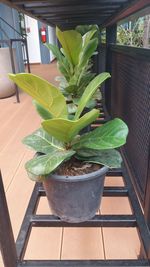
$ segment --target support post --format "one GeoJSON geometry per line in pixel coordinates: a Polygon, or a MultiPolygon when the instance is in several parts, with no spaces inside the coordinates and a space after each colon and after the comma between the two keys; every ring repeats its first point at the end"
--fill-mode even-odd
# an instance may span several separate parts
{"type": "Polygon", "coordinates": [[[12,228],[9,213],[7,203],[3,185],[1,171],[0,174],[0,247],[3,260],[4,264],[5,267],[17,267],[17,255],[15,243],[12,228]]]}
{"type": "MultiPolygon", "coordinates": [[[[11,39],[9,43],[11,44],[9,45],[10,57],[11,61],[12,71],[15,75],[16,72],[14,58],[12,44],[12,43],[11,39]]],[[[21,102],[20,101],[19,94],[19,90],[17,85],[15,83],[16,97],[17,103],[21,102]]]]}
{"type": "Polygon", "coordinates": [[[28,73],[31,73],[30,65],[29,58],[28,48],[27,39],[24,39],[25,49],[26,53],[27,63],[28,73]]]}
{"type": "Polygon", "coordinates": [[[147,176],[147,182],[145,194],[144,207],[144,215],[148,225],[150,231],[150,192],[149,194],[150,190],[150,138],[149,140],[149,159],[148,163],[147,176]]]}
{"type": "MultiPolygon", "coordinates": [[[[115,24],[106,28],[106,71],[110,73],[111,75],[112,69],[112,53],[110,49],[110,44],[114,44],[116,43],[117,29],[117,24],[115,24]]],[[[108,79],[105,84],[105,102],[107,110],[110,116],[111,114],[111,79],[108,79]]]]}

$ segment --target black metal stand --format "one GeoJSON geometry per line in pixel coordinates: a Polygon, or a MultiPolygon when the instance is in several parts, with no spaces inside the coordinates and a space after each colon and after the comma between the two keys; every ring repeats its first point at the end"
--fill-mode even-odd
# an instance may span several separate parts
{"type": "Polygon", "coordinates": [[[137,198],[135,193],[126,168],[123,166],[123,171],[117,170],[108,172],[108,175],[117,177],[122,175],[124,179],[125,185],[124,187],[105,187],[103,196],[119,197],[128,196],[130,200],[133,213],[133,215],[97,215],[91,220],[81,223],[70,224],[62,221],[57,217],[53,215],[36,215],[36,211],[40,198],[45,196],[45,192],[41,184],[36,184],[33,191],[21,228],[15,246],[8,211],[5,200],[5,197],[2,184],[2,180],[0,178],[0,230],[0,239],[1,249],[5,266],[6,267],[19,267],[23,266],[28,267],[55,267],[59,266],[64,267],[74,267],[72,266],[82,267],[86,266],[91,267],[114,266],[150,266],[149,262],[150,254],[150,234],[137,198]],[[32,227],[137,227],[141,242],[142,252],[145,257],[142,259],[132,260],[128,259],[120,260],[60,260],[24,260],[24,255],[26,250],[32,227]],[[17,257],[16,254],[16,249],[17,251],[17,257]]]}
{"type": "Polygon", "coordinates": [[[11,223],[9,213],[6,200],[3,183],[2,180],[1,171],[0,173],[0,248],[2,255],[4,263],[4,266],[11,267],[16,267],[17,265],[17,255],[14,238],[11,223]]]}
{"type": "Polygon", "coordinates": [[[124,164],[122,169],[110,170],[106,175],[111,176],[118,177],[122,176],[124,180],[124,186],[111,187],[111,186],[104,187],[103,197],[107,196],[114,197],[122,197],[126,196],[129,198],[133,214],[131,215],[97,215],[91,220],[81,223],[67,223],[62,221],[57,217],[53,215],[36,215],[36,212],[40,198],[46,195],[41,183],[36,183],[20,230],[16,243],[14,243],[11,226],[2,183],[2,178],[0,175],[0,243],[5,267],[59,267],[81,267],[88,266],[86,267],[121,266],[150,266],[150,233],[138,200],[131,181],[131,175],[124,157],[124,164]],[[32,227],[133,227],[137,227],[138,232],[141,243],[141,254],[139,259],[132,260],[130,259],[116,260],[118,259],[110,260],[37,260],[39,259],[31,260],[24,260],[24,257],[30,236],[32,227]],[[16,262],[16,254],[18,259],[16,262]]]}

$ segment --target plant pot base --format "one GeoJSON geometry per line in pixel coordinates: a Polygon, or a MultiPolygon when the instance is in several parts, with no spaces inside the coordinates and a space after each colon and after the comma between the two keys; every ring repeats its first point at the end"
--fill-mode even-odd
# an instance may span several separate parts
{"type": "Polygon", "coordinates": [[[105,175],[108,169],[107,167],[104,167],[99,170],[85,175],[77,176],[73,176],[69,177],[65,176],[52,175],[46,179],[43,183],[45,189],[49,204],[50,208],[54,215],[58,216],[61,220],[72,223],[78,223],[86,221],[94,217],[96,213],[99,208],[103,192],[104,183],[105,175]]]}

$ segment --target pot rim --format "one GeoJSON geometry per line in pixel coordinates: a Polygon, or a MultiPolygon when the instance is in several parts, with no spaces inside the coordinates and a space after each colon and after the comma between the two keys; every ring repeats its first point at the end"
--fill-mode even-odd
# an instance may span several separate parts
{"type": "Polygon", "coordinates": [[[58,181],[71,182],[77,182],[82,181],[80,182],[87,180],[92,180],[92,179],[97,177],[100,176],[104,175],[108,170],[109,168],[106,166],[101,167],[99,170],[93,172],[81,175],[73,176],[62,175],[52,174],[52,173],[46,176],[44,182],[49,180],[49,179],[58,181]]]}

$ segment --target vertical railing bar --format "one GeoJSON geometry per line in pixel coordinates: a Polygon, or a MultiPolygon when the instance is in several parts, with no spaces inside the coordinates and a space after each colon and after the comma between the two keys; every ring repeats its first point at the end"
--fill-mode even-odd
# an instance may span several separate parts
{"type": "Polygon", "coordinates": [[[125,165],[124,167],[123,165],[123,172],[126,184],[128,189],[129,199],[134,212],[135,217],[137,222],[137,228],[139,233],[139,237],[143,245],[143,247],[148,258],[149,260],[150,258],[150,232],[147,225],[142,211],[140,206],[139,201],[136,194],[131,181],[130,178],[131,177],[132,177],[124,155],[122,155],[124,159],[125,165]]]}
{"type": "Polygon", "coordinates": [[[17,253],[19,261],[20,261],[23,259],[24,255],[25,254],[29,239],[32,227],[31,217],[35,212],[37,208],[39,201],[39,192],[38,188],[39,186],[37,182],[32,193],[24,218],[21,226],[20,231],[17,238],[16,245],[17,253]]]}
{"type": "Polygon", "coordinates": [[[8,209],[7,202],[4,189],[1,172],[0,173],[0,247],[3,260],[4,264],[5,267],[17,267],[17,254],[12,227],[11,223],[8,209]]]}
{"type": "MultiPolygon", "coordinates": [[[[12,69],[12,71],[15,75],[16,72],[14,58],[12,45],[13,41],[12,42],[10,38],[9,44],[10,44],[9,48],[10,54],[11,63],[12,69]]],[[[19,93],[18,86],[15,84],[14,84],[16,92],[16,96],[17,102],[18,104],[20,102],[19,93]]]]}
{"type": "Polygon", "coordinates": [[[24,39],[23,41],[25,45],[26,55],[27,59],[27,63],[28,73],[31,73],[30,65],[29,58],[28,48],[27,39],[24,39]]]}

